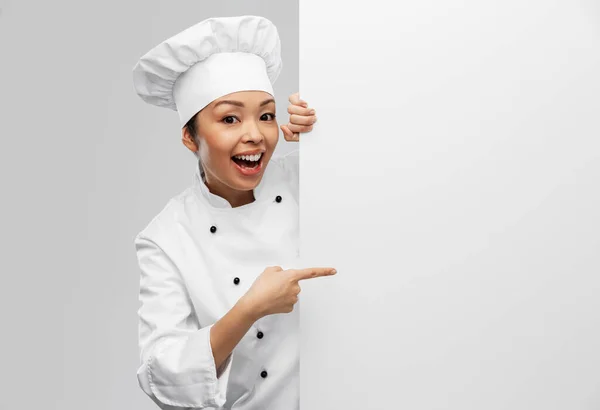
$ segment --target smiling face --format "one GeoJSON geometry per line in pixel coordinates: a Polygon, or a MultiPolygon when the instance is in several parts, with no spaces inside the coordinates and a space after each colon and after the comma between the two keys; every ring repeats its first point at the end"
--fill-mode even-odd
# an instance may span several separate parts
{"type": "Polygon", "coordinates": [[[279,137],[279,128],[275,117],[276,111],[274,98],[264,91],[241,91],[224,96],[212,102],[197,114],[195,119],[196,139],[185,126],[182,131],[184,144],[193,152],[198,151],[206,176],[206,184],[211,192],[228,200],[232,206],[239,206],[253,201],[253,190],[261,181],[266,167],[276,147],[279,137]]]}

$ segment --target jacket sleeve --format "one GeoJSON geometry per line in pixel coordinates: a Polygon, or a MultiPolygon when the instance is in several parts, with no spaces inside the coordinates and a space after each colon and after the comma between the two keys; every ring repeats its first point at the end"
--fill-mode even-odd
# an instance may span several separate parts
{"type": "Polygon", "coordinates": [[[138,313],[139,319],[139,328],[140,366],[137,372],[138,382],[143,391],[153,400],[172,406],[202,408],[222,407],[226,400],[227,387],[234,351],[230,354],[220,368],[216,369],[214,358],[210,342],[210,332],[212,325],[200,327],[187,291],[177,267],[155,242],[139,235],[134,239],[139,265],[141,269],[139,298],[141,303],[138,313]]]}

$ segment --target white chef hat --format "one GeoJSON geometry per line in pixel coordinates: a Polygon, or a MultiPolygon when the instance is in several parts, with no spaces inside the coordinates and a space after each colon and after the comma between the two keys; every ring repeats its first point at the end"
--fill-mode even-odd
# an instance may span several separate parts
{"type": "Polygon", "coordinates": [[[233,92],[259,90],[274,95],[272,86],[278,77],[282,67],[280,38],[274,24],[266,18],[258,16],[238,16],[206,19],[166,40],[148,52],[138,61],[133,70],[133,81],[136,92],[144,101],[157,106],[169,108],[178,112],[181,128],[199,111],[216,99],[233,92]]]}

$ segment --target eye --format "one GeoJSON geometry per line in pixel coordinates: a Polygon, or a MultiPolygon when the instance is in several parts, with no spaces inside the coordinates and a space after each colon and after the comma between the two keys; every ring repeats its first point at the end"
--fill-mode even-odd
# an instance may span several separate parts
{"type": "Polygon", "coordinates": [[[227,124],[233,124],[236,122],[232,120],[236,120],[238,119],[234,116],[226,116],[221,120],[227,124]]]}
{"type": "Polygon", "coordinates": [[[274,120],[276,117],[277,116],[273,113],[266,113],[261,116],[261,120],[269,121],[270,120],[274,120]],[[267,117],[270,116],[271,116],[271,118],[267,117]]]}

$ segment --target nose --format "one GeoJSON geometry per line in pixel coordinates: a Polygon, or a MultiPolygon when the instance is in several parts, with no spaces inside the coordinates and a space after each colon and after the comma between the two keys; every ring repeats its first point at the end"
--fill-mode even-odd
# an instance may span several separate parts
{"type": "Polygon", "coordinates": [[[246,121],[247,126],[243,138],[243,142],[248,142],[259,143],[263,141],[264,137],[257,122],[255,121],[246,121]]]}

